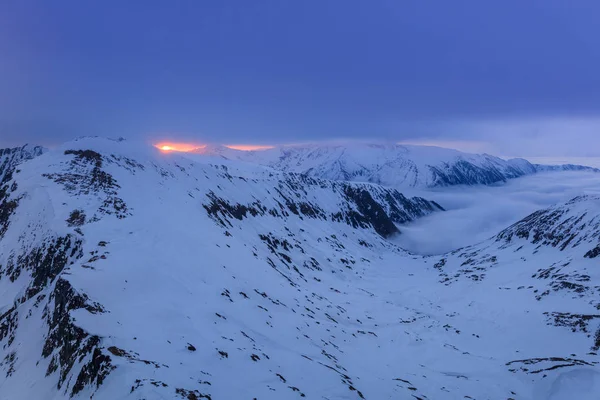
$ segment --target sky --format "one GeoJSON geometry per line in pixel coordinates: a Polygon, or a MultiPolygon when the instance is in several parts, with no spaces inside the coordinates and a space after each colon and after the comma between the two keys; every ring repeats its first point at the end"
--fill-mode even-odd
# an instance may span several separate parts
{"type": "Polygon", "coordinates": [[[130,0],[126,1],[106,0],[22,0],[0,2],[0,148],[30,142],[51,146],[79,136],[95,135],[149,140],[176,140],[186,142],[272,145],[330,140],[386,141],[434,144],[499,155],[600,157],[600,3],[594,0],[509,0],[499,1],[463,0],[305,0],[301,1],[261,0],[130,0]]]}

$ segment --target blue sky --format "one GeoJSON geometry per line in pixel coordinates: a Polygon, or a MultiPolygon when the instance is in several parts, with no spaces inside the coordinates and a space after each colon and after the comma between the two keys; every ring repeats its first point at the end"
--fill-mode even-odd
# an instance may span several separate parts
{"type": "Polygon", "coordinates": [[[472,150],[515,155],[600,155],[600,23],[600,2],[585,0],[507,0],[496,2],[476,0],[430,1],[393,0],[245,1],[180,0],[76,1],[21,0],[0,2],[0,146],[31,142],[51,145],[82,135],[120,136],[145,140],[168,139],[207,142],[268,144],[340,139],[442,143],[472,150]]]}

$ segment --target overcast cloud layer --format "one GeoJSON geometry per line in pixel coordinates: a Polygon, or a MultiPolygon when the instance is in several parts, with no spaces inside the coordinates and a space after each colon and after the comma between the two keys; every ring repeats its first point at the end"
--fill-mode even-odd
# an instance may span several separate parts
{"type": "Polygon", "coordinates": [[[142,139],[168,139],[207,142],[270,144],[329,139],[356,139],[439,142],[455,147],[514,155],[599,155],[600,103],[600,26],[597,22],[600,4],[593,0],[509,0],[494,2],[476,0],[434,1],[357,0],[257,1],[236,0],[227,2],[147,0],[143,1],[59,1],[30,0],[0,2],[0,147],[32,142],[51,145],[82,135],[121,136],[142,139]]]}
{"type": "Polygon", "coordinates": [[[554,172],[527,176],[512,180],[505,184],[493,187],[486,186],[470,187],[452,187],[437,191],[427,191],[415,193],[429,199],[433,199],[446,208],[446,212],[436,213],[418,220],[412,224],[401,227],[402,234],[396,237],[395,241],[407,250],[420,254],[440,254],[479,242],[495,235],[509,226],[536,211],[558,203],[565,202],[577,196],[588,194],[600,195],[600,179],[598,173],[574,172],[554,172]]]}

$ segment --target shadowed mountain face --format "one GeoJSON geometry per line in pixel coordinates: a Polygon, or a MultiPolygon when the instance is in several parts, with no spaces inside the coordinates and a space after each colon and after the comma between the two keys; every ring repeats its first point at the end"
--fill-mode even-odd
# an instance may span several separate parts
{"type": "Polygon", "coordinates": [[[0,183],[4,183],[8,181],[12,178],[12,174],[18,165],[25,161],[32,159],[44,153],[46,149],[40,146],[25,145],[25,146],[13,148],[0,149],[0,183]]]}
{"type": "Polygon", "coordinates": [[[438,257],[419,257],[407,253],[386,239],[402,230],[401,224],[443,210],[436,203],[373,184],[332,181],[240,163],[220,162],[200,156],[199,161],[117,141],[83,138],[20,164],[0,190],[0,387],[5,398],[149,399],[298,398],[356,399],[411,398],[484,398],[547,399],[570,382],[591,389],[597,380],[600,314],[600,274],[595,253],[600,243],[598,220],[600,199],[588,195],[534,214],[487,241],[438,257]]]}
{"type": "Polygon", "coordinates": [[[439,187],[455,185],[489,185],[540,172],[567,170],[576,170],[599,171],[589,167],[573,165],[548,166],[532,164],[523,159],[506,160],[486,154],[470,154],[448,149],[424,146],[357,144],[329,145],[289,146],[257,151],[239,151],[222,147],[208,147],[201,152],[204,154],[248,162],[271,167],[277,170],[300,173],[313,177],[335,180],[369,182],[397,188],[410,188],[439,187]]]}

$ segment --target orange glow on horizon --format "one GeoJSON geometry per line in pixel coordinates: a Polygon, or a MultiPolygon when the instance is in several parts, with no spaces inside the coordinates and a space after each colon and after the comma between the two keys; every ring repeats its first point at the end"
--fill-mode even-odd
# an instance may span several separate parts
{"type": "MultiPolygon", "coordinates": [[[[161,142],[154,144],[154,147],[164,152],[193,152],[202,153],[207,146],[206,144],[183,143],[173,142],[161,142]]],[[[235,150],[245,151],[264,150],[274,148],[274,146],[266,145],[258,145],[236,144],[229,144],[223,146],[235,150]]]]}
{"type": "Polygon", "coordinates": [[[202,149],[207,145],[187,143],[163,142],[161,142],[153,145],[161,151],[168,152],[190,152],[202,149]]]}

